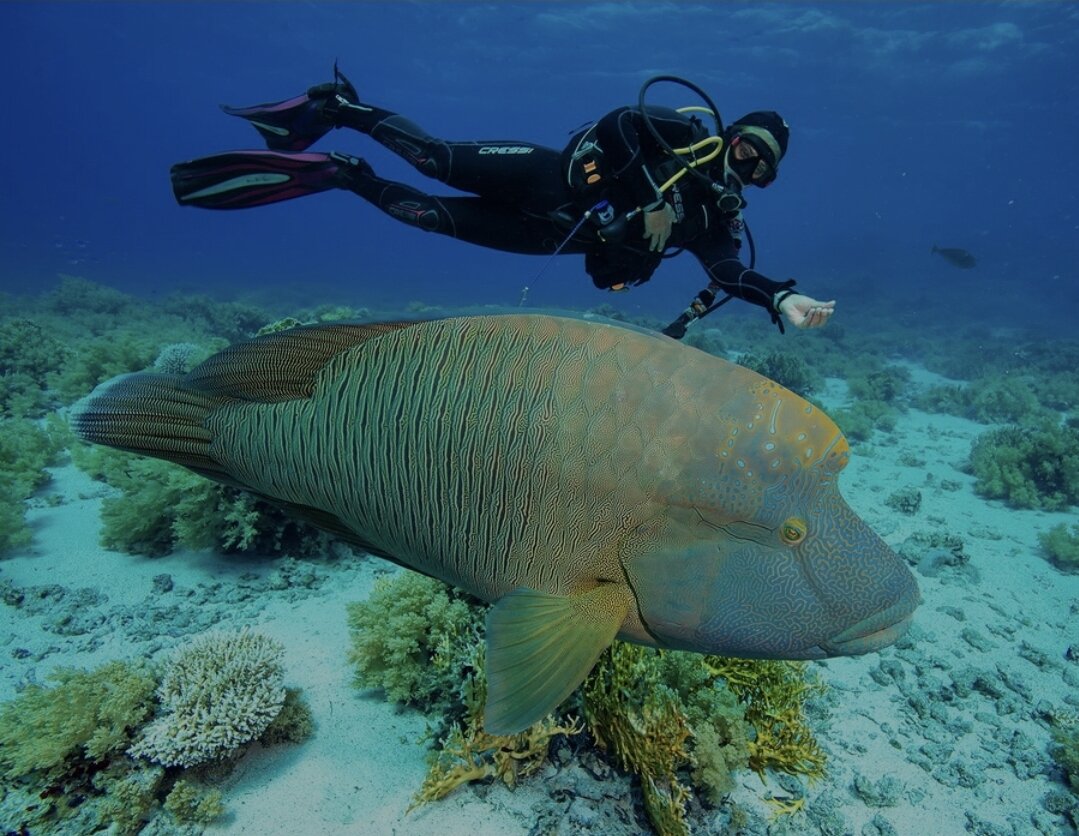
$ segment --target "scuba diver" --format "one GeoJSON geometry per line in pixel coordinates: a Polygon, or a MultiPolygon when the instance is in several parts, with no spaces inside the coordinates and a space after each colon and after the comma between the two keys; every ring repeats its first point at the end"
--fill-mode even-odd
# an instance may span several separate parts
{"type": "Polygon", "coordinates": [[[227,210],[257,206],[333,189],[349,190],[404,224],[494,249],[525,254],[584,254],[585,268],[597,288],[618,291],[648,281],[663,259],[687,250],[698,258],[710,281],[663,333],[680,340],[689,325],[734,297],[763,307],[783,332],[783,317],[799,328],[824,326],[834,311],[835,301],[821,302],[793,290],[794,280],[774,281],[738,259],[743,237],[753,244],[742,216],[744,187],[766,187],[775,180],[788,143],[789,127],[775,111],[753,111],[724,128],[712,101],[696,85],[671,75],[652,78],[641,89],[637,107],[622,106],[575,133],[563,151],[523,141],[448,141],[433,137],[407,118],[360,100],[354,87],[334,65],[334,79],[286,101],[240,108],[221,106],[226,113],[246,119],[260,132],[270,150],[226,152],[177,164],[170,169],[173,190],[179,204],[227,210]],[[342,153],[314,153],[305,150],[335,127],[364,132],[426,175],[468,195],[441,198],[378,176],[365,160],[342,153]],[[675,109],[645,103],[645,90],[660,80],[687,86],[711,106],[675,109]],[[717,131],[712,135],[695,112],[711,115],[717,131]]]}

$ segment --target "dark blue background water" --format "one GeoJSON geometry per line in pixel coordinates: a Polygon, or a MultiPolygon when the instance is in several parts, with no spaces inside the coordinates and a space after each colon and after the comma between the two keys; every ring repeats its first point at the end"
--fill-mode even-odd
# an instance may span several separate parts
{"type": "MultiPolygon", "coordinates": [[[[578,256],[562,257],[536,282],[543,258],[500,254],[402,227],[346,192],[326,194],[255,210],[225,213],[179,208],[170,193],[167,169],[176,161],[222,150],[260,147],[254,130],[217,110],[217,103],[247,104],[285,98],[328,78],[335,57],[367,100],[404,113],[445,138],[521,138],[561,147],[573,128],[635,98],[640,84],[653,73],[681,74],[710,91],[728,121],[752,109],[777,109],[792,126],[791,148],[775,187],[752,194],[749,216],[761,252],[758,267],[775,278],[797,277],[807,293],[840,299],[840,314],[889,298],[901,314],[929,301],[935,315],[956,315],[956,302],[981,295],[1000,299],[1001,317],[1028,321],[1075,308],[1079,243],[1076,80],[1079,76],[1079,7],[1072,4],[748,4],[182,3],[44,3],[0,4],[0,69],[5,80],[0,289],[17,291],[50,286],[62,272],[149,294],[194,288],[301,290],[357,304],[422,300],[515,303],[527,282],[536,304],[616,302],[627,309],[674,315],[705,282],[692,255],[668,261],[649,285],[619,297],[594,291],[578,256]],[[976,270],[960,271],[928,252],[933,243],[969,248],[980,260],[976,270]]],[[[380,174],[445,192],[364,136],[336,131],[315,147],[365,155],[380,174]]],[[[696,103],[676,90],[661,102],[696,103]]]]}

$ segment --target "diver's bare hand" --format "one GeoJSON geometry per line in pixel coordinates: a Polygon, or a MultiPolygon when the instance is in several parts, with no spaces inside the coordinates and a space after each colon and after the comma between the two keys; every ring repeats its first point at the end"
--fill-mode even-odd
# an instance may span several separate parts
{"type": "Polygon", "coordinates": [[[673,208],[668,204],[664,203],[661,207],[644,214],[644,233],[642,237],[650,239],[648,248],[653,252],[662,252],[671,233],[673,225],[676,220],[676,214],[673,208]]]}
{"type": "Polygon", "coordinates": [[[821,327],[827,323],[835,311],[835,300],[822,302],[801,294],[791,294],[782,300],[779,306],[779,310],[793,326],[804,329],[821,327]]]}

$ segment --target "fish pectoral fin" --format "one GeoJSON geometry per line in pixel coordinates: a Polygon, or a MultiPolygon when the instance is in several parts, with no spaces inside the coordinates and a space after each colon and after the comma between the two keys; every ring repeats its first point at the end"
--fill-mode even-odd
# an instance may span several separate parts
{"type": "Polygon", "coordinates": [[[586,677],[605,648],[613,642],[629,611],[630,603],[628,592],[619,584],[602,584],[585,593],[572,596],[558,596],[521,588],[504,596],[488,611],[486,660],[488,684],[484,727],[490,734],[505,735],[521,732],[553,711],[586,677]]]}

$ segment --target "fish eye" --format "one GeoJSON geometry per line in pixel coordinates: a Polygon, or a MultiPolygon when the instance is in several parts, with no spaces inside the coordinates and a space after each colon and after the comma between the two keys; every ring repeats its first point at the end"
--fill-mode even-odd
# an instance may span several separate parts
{"type": "Polygon", "coordinates": [[[788,545],[796,545],[802,542],[805,538],[807,534],[807,524],[802,518],[790,517],[780,526],[780,534],[784,543],[788,545]]]}

